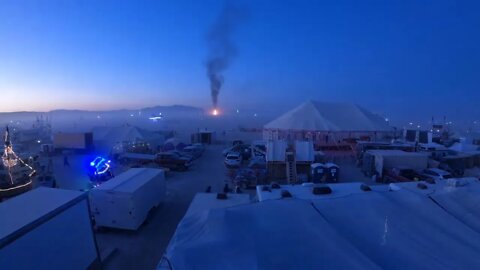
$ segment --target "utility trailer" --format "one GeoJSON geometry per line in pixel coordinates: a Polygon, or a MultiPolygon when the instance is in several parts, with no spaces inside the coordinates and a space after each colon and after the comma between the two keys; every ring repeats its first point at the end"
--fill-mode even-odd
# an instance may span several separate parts
{"type": "Polygon", "coordinates": [[[99,252],[96,243],[89,214],[89,207],[86,193],[75,191],[40,187],[16,197],[0,203],[0,269],[100,269],[101,265],[99,252]]]}
{"type": "Polygon", "coordinates": [[[97,227],[106,227],[130,230],[137,230],[145,221],[149,213],[159,205],[164,200],[166,193],[166,187],[164,171],[160,169],[144,168],[133,168],[111,179],[107,182],[91,190],[89,196],[92,213],[97,227]]]}

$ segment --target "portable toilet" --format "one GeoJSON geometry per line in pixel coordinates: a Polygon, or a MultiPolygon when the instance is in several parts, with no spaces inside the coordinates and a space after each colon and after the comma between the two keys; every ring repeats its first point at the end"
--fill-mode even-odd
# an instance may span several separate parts
{"type": "Polygon", "coordinates": [[[325,168],[323,163],[315,163],[311,164],[311,181],[315,183],[319,183],[323,181],[322,180],[325,174],[325,168]]]}
{"type": "Polygon", "coordinates": [[[339,172],[339,166],[333,163],[327,163],[323,166],[325,166],[325,170],[326,180],[328,182],[338,182],[339,172]]]}

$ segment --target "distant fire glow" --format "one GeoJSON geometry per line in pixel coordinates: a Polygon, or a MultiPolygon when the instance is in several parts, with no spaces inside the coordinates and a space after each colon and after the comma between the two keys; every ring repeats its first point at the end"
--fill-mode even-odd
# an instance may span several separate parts
{"type": "Polygon", "coordinates": [[[212,111],[212,115],[214,116],[218,116],[219,115],[219,111],[217,109],[213,109],[212,111]]]}

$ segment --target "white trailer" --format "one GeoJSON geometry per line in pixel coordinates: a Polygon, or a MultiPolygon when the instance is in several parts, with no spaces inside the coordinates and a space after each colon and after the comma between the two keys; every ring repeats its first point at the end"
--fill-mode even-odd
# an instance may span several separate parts
{"type": "Polygon", "coordinates": [[[87,195],[78,191],[55,189],[41,187],[0,203],[0,269],[100,269],[101,265],[99,252],[95,240],[89,213],[87,195]]]}
{"type": "Polygon", "coordinates": [[[142,168],[133,168],[118,176],[95,188],[90,191],[90,203],[92,212],[97,226],[133,230],[137,230],[145,221],[150,211],[158,206],[164,199],[166,195],[166,187],[164,171],[160,169],[142,168]]]}

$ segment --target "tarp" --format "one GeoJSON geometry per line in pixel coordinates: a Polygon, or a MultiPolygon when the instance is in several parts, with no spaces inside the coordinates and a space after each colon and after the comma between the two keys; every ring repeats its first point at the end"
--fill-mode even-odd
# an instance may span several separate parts
{"type": "Polygon", "coordinates": [[[401,190],[394,192],[374,192],[362,193],[329,200],[313,201],[315,206],[332,227],[336,228],[338,232],[378,265],[384,269],[480,269],[480,235],[454,217],[449,214],[427,197],[418,195],[406,190],[401,190]]]}
{"type": "Polygon", "coordinates": [[[166,253],[166,257],[172,269],[311,269],[380,269],[338,234],[316,211],[309,202],[292,199],[288,200],[278,200],[232,207],[224,209],[216,209],[186,216],[179,225],[166,253]]]}
{"type": "Polygon", "coordinates": [[[291,130],[314,131],[393,131],[393,128],[389,126],[387,121],[382,117],[376,115],[357,105],[349,103],[337,103],[309,101],[304,103],[274,120],[264,126],[265,129],[291,130]]]}

